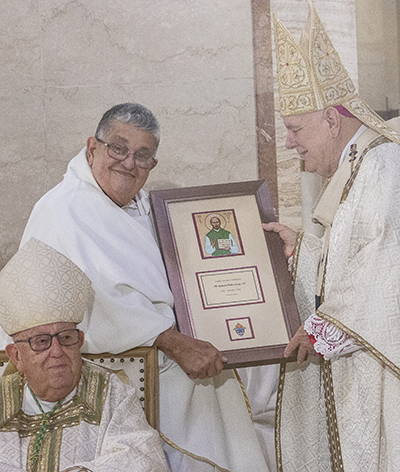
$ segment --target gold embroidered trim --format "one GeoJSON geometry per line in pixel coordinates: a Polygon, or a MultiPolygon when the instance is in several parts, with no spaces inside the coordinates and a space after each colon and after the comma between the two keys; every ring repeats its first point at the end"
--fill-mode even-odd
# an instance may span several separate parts
{"type": "Polygon", "coordinates": [[[210,460],[204,457],[193,454],[178,446],[170,440],[164,435],[160,431],[160,437],[169,445],[182,453],[187,455],[192,458],[208,464],[216,468],[218,471],[223,472],[229,472],[229,470],[218,466],[217,464],[210,460]]]}
{"type": "Polygon", "coordinates": [[[27,457],[26,468],[27,472],[32,472],[32,464],[30,460],[31,455],[32,456],[34,445],[36,441],[36,435],[34,435],[29,442],[27,452],[27,457]]]}
{"type": "Polygon", "coordinates": [[[374,148],[382,144],[393,142],[385,136],[380,136],[374,140],[363,150],[362,154],[359,159],[357,164],[349,179],[346,183],[342,193],[341,202],[342,203],[346,200],[355,180],[357,176],[362,162],[366,154],[374,148]]]}
{"type": "Polygon", "coordinates": [[[96,425],[100,424],[101,416],[108,388],[110,374],[97,367],[92,367],[85,362],[82,368],[82,375],[77,390],[77,394],[68,402],[60,406],[50,420],[37,463],[33,467],[29,460],[41,425],[42,415],[28,416],[21,411],[22,394],[25,383],[24,376],[19,374],[10,375],[1,379],[1,389],[3,400],[8,398],[10,405],[6,408],[10,414],[0,427],[0,431],[18,431],[20,437],[30,437],[28,448],[26,471],[31,472],[49,472],[58,471],[63,429],[69,427],[77,425],[82,421],[96,425]],[[4,397],[4,391],[8,392],[4,397]]]}
{"type": "Polygon", "coordinates": [[[51,459],[51,463],[50,463],[48,468],[49,472],[53,470],[58,472],[60,465],[60,457],[61,453],[62,437],[63,433],[62,429],[56,429],[53,433],[52,443],[54,443],[50,446],[51,456],[50,454],[51,459]]]}
{"type": "MultiPolygon", "coordinates": [[[[110,373],[85,361],[82,368],[82,374],[78,386],[76,395],[69,401],[58,408],[50,420],[37,463],[33,467],[29,460],[42,422],[42,415],[28,416],[21,409],[25,380],[22,374],[17,373],[0,378],[0,432],[18,432],[20,437],[30,437],[28,449],[26,468],[27,472],[51,472],[58,471],[63,429],[69,427],[77,425],[84,421],[90,424],[99,425],[109,384],[110,373]]],[[[88,471],[85,467],[81,472],[88,471]]]]}
{"type": "Polygon", "coordinates": [[[328,36],[324,26],[317,14],[315,8],[311,5],[311,16],[310,35],[308,47],[309,56],[313,77],[316,83],[316,92],[321,99],[322,107],[333,106],[344,103],[342,102],[359,97],[358,96],[356,89],[346,70],[343,65],[339,56],[328,36]]]}
{"type": "MultiPolygon", "coordinates": [[[[82,374],[78,386],[76,395],[70,400],[62,405],[58,408],[49,422],[49,431],[55,428],[64,428],[78,425],[82,421],[95,425],[100,424],[101,416],[108,389],[110,373],[98,367],[89,365],[85,362],[82,368],[82,374]]],[[[0,403],[7,403],[7,409],[8,415],[4,415],[0,422],[0,432],[18,431],[21,438],[34,435],[39,431],[42,419],[41,415],[30,416],[25,415],[21,409],[23,393],[25,382],[24,376],[17,373],[12,375],[2,378],[0,382],[0,393],[3,398],[0,403]],[[7,394],[3,395],[6,389],[7,394]]]]}
{"type": "Polygon", "coordinates": [[[335,406],[333,381],[332,377],[331,362],[323,360],[321,368],[324,386],[326,416],[329,445],[332,469],[333,472],[344,472],[340,440],[337,422],[336,408],[335,406]]]}
{"type": "Polygon", "coordinates": [[[341,61],[339,56],[328,36],[325,29],[312,4],[310,4],[310,12],[299,45],[274,14],[274,28],[276,60],[277,65],[281,115],[292,115],[320,110],[329,106],[334,106],[358,97],[356,89],[341,61]]]}
{"type": "Polygon", "coordinates": [[[253,421],[252,413],[250,403],[244,385],[240,376],[236,369],[233,369],[235,375],[241,389],[244,399],[247,409],[248,413],[250,417],[251,421],[253,421]]]}
{"type": "Polygon", "coordinates": [[[318,109],[311,74],[311,68],[308,59],[300,47],[274,14],[274,31],[275,45],[279,91],[280,112],[282,116],[292,114],[296,114],[314,111],[318,109]]]}
{"type": "Polygon", "coordinates": [[[282,116],[296,115],[321,110],[327,107],[341,105],[369,127],[375,130],[380,134],[386,136],[392,141],[400,145],[400,135],[392,128],[360,98],[356,89],[329,37],[310,0],[310,12],[298,44],[274,13],[274,32],[276,63],[279,93],[279,108],[282,116]]]}
{"type": "Polygon", "coordinates": [[[276,407],[275,424],[275,450],[276,456],[277,472],[283,472],[282,456],[281,435],[281,422],[283,399],[283,390],[285,381],[286,363],[284,362],[280,364],[280,371],[279,382],[278,386],[276,407]]]}
{"type": "MultiPolygon", "coordinates": [[[[319,306],[324,302],[325,296],[325,288],[326,276],[329,251],[329,240],[328,243],[328,247],[326,248],[326,252],[323,257],[323,258],[320,262],[320,264],[323,264],[323,268],[322,279],[320,290],[320,302],[318,306],[319,306]]],[[[330,239],[330,235],[329,233],[329,237],[330,239]]],[[[328,229],[324,230],[327,231],[327,230],[328,229]]],[[[330,231],[330,226],[329,229],[330,231]]]]}
{"type": "Polygon", "coordinates": [[[299,257],[301,244],[304,236],[304,232],[298,232],[296,238],[296,240],[292,258],[292,264],[290,278],[292,287],[294,288],[297,275],[299,257]]]}
{"type": "Polygon", "coordinates": [[[62,436],[62,429],[55,429],[47,434],[44,440],[42,447],[40,451],[39,458],[34,466],[29,459],[33,451],[36,436],[33,436],[30,440],[28,448],[27,463],[27,472],[55,472],[59,471],[59,460],[61,448],[62,436]]]}
{"type": "Polygon", "coordinates": [[[101,369],[102,375],[98,375],[98,367],[94,365],[88,369],[88,380],[86,384],[87,388],[86,395],[86,401],[94,411],[94,414],[101,417],[108,388],[108,381],[111,371],[108,370],[104,373],[103,369],[101,369]],[[107,375],[107,382],[104,383],[103,375],[107,375]]]}
{"type": "Polygon", "coordinates": [[[0,385],[0,430],[3,425],[7,419],[15,414],[20,410],[22,403],[22,395],[23,383],[20,375],[17,372],[17,374],[6,376],[1,378],[0,385]]]}
{"type": "Polygon", "coordinates": [[[347,101],[342,104],[345,108],[361,121],[369,127],[377,131],[380,135],[385,136],[389,139],[389,141],[400,145],[400,136],[398,132],[389,125],[375,112],[364,102],[358,97],[347,101]]]}
{"type": "Polygon", "coordinates": [[[15,379],[8,379],[9,380],[8,382],[4,382],[3,387],[3,396],[2,394],[3,404],[4,416],[8,416],[14,413],[15,405],[15,400],[13,392],[13,380],[15,379]]]}

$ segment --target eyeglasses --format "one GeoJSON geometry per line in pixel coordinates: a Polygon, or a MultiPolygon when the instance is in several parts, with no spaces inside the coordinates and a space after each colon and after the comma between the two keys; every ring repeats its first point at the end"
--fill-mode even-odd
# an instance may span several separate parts
{"type": "Polygon", "coordinates": [[[32,350],[38,352],[47,350],[51,347],[53,338],[56,337],[58,341],[61,346],[71,346],[77,344],[79,340],[79,329],[71,329],[65,330],[55,334],[41,334],[33,336],[24,340],[18,340],[13,343],[28,342],[32,350]]]}
{"type": "Polygon", "coordinates": [[[127,159],[131,154],[137,167],[146,169],[150,169],[154,167],[157,162],[152,155],[144,153],[139,151],[134,153],[130,153],[128,148],[115,143],[109,144],[105,142],[100,139],[96,138],[99,142],[106,146],[108,155],[115,160],[122,161],[127,159]]]}

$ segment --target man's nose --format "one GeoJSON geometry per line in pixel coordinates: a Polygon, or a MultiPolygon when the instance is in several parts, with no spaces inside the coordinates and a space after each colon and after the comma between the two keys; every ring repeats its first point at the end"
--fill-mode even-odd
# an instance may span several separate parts
{"type": "Polygon", "coordinates": [[[132,154],[128,156],[121,162],[121,163],[125,169],[130,170],[131,170],[136,167],[136,160],[132,154]]]}
{"type": "Polygon", "coordinates": [[[53,336],[51,345],[49,349],[50,350],[52,355],[57,356],[63,355],[64,353],[64,352],[61,345],[60,344],[57,337],[54,337],[53,336]]]}
{"type": "Polygon", "coordinates": [[[297,145],[297,143],[292,132],[290,131],[288,131],[285,145],[286,149],[290,150],[291,149],[295,148],[297,145]]]}

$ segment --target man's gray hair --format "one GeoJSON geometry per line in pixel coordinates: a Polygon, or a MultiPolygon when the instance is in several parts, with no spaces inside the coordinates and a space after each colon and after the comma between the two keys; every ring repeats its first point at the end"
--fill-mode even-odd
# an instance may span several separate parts
{"type": "Polygon", "coordinates": [[[95,135],[95,137],[103,140],[106,136],[115,121],[119,121],[124,123],[128,123],[133,126],[139,129],[150,133],[154,135],[157,141],[157,146],[160,139],[160,126],[154,114],[147,108],[137,103],[125,103],[116,105],[110,109],[104,114],[99,123],[95,135]]]}

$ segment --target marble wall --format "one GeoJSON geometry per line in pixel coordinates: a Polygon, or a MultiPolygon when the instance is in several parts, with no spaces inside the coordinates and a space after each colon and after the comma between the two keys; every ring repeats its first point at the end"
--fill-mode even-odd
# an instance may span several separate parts
{"type": "MultiPolygon", "coordinates": [[[[0,107],[0,137],[3,151],[0,156],[0,268],[17,249],[22,232],[33,205],[43,194],[61,180],[68,162],[85,144],[87,137],[93,134],[103,112],[116,103],[127,101],[137,101],[151,108],[158,117],[162,128],[162,137],[158,155],[159,164],[150,177],[146,190],[258,179],[258,164],[253,49],[252,7],[259,0],[112,0],[3,0],[0,4],[0,107]]],[[[355,27],[355,0],[315,0],[315,5],[353,79],[357,82],[355,27]]],[[[276,113],[280,220],[298,228],[302,225],[299,162],[294,153],[284,150],[284,129],[276,113]]],[[[271,0],[271,6],[297,39],[309,11],[306,0],[271,0]]],[[[265,28],[270,26],[263,15],[265,28]]]]}
{"type": "Polygon", "coordinates": [[[127,101],[137,101],[149,107],[158,117],[163,131],[158,156],[160,165],[152,172],[148,188],[167,188],[256,179],[257,173],[255,133],[251,3],[247,0],[204,0],[197,2],[184,0],[3,0],[0,5],[0,60],[3,65],[0,69],[0,136],[3,151],[0,158],[0,267],[16,250],[26,221],[34,204],[40,196],[60,181],[69,161],[85,144],[87,137],[94,134],[97,123],[104,111],[114,104],[127,101]]]}
{"type": "Polygon", "coordinates": [[[359,82],[360,94],[369,105],[376,111],[383,111],[398,110],[400,106],[400,36],[399,32],[400,12],[400,2],[396,0],[356,0],[357,42],[359,65],[359,82]]]}

